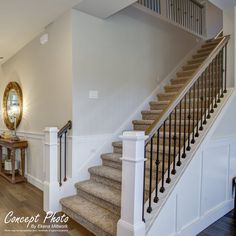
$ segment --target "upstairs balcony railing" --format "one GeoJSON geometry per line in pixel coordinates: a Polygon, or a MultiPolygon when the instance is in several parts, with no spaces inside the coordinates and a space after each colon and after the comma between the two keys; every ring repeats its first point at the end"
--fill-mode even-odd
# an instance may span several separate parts
{"type": "Polygon", "coordinates": [[[205,13],[205,6],[199,3],[198,1],[194,0],[138,0],[138,3],[151,10],[167,18],[177,24],[189,30],[190,31],[202,36],[204,35],[205,13]]]}

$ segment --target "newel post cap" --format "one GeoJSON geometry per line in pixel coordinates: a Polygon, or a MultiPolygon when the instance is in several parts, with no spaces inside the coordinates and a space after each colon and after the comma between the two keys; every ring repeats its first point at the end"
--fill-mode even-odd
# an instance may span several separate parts
{"type": "Polygon", "coordinates": [[[46,127],[44,130],[44,132],[49,133],[56,133],[60,130],[56,127],[46,127]]]}
{"type": "Polygon", "coordinates": [[[132,141],[144,141],[149,137],[147,136],[146,136],[144,131],[126,131],[119,137],[123,140],[132,141]]]}

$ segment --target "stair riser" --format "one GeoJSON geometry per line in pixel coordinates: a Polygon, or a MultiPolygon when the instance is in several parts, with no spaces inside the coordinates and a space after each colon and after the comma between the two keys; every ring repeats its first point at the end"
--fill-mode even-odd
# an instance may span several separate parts
{"type": "Polygon", "coordinates": [[[117,147],[113,147],[113,152],[116,153],[122,154],[122,148],[117,147]]]}
{"type": "Polygon", "coordinates": [[[143,114],[142,117],[143,120],[154,120],[158,118],[159,117],[161,117],[159,115],[151,114],[143,114]]]}
{"type": "Polygon", "coordinates": [[[203,57],[205,58],[199,58],[188,61],[187,64],[191,65],[194,64],[201,63],[207,58],[203,57]]]}
{"type": "Polygon", "coordinates": [[[122,169],[122,165],[121,162],[115,162],[108,160],[103,160],[102,162],[104,166],[107,166],[112,168],[121,170],[122,169]]]}
{"type": "Polygon", "coordinates": [[[158,101],[169,101],[175,99],[176,95],[171,95],[163,94],[159,94],[161,95],[157,95],[158,101]]]}
{"type": "Polygon", "coordinates": [[[171,84],[176,85],[180,84],[185,85],[190,79],[191,78],[187,78],[185,79],[177,79],[171,80],[171,84]]]}
{"type": "Polygon", "coordinates": [[[198,68],[199,68],[200,65],[190,65],[182,67],[183,71],[196,70],[198,68]]]}
{"type": "Polygon", "coordinates": [[[211,47],[207,47],[202,49],[197,50],[197,53],[203,53],[207,52],[209,54],[212,52],[215,47],[213,46],[209,46],[211,47]]]}
{"type": "Polygon", "coordinates": [[[216,47],[216,45],[220,42],[210,42],[201,46],[203,47],[201,48],[205,48],[203,49],[210,47],[214,47],[212,46],[216,47]]]}
{"type": "Polygon", "coordinates": [[[136,131],[146,131],[149,127],[151,125],[133,125],[133,129],[136,131]]]}
{"type": "Polygon", "coordinates": [[[179,77],[186,77],[191,76],[196,72],[194,71],[181,71],[183,72],[178,72],[177,75],[179,77]]]}
{"type": "Polygon", "coordinates": [[[180,88],[170,87],[168,87],[163,90],[166,90],[164,91],[168,93],[171,92],[175,92],[182,91],[180,90],[184,87],[182,85],[180,88]]]}
{"type": "Polygon", "coordinates": [[[153,110],[161,110],[165,109],[168,105],[164,105],[154,104],[150,104],[150,109],[153,110]]]}
{"type": "Polygon", "coordinates": [[[197,59],[201,58],[201,59],[205,58],[210,54],[208,53],[200,53],[202,54],[197,54],[192,56],[193,59],[197,59]]]}
{"type": "Polygon", "coordinates": [[[106,209],[119,216],[120,214],[120,207],[113,205],[113,204],[103,200],[104,199],[99,198],[96,196],[90,194],[80,189],[77,189],[77,195],[78,195],[92,202],[96,202],[96,204],[106,209]]]}
{"type": "Polygon", "coordinates": [[[90,173],[91,179],[92,180],[93,180],[99,183],[101,183],[108,186],[113,187],[119,190],[121,190],[121,183],[117,181],[115,181],[111,179],[106,178],[98,175],[96,175],[92,173],[91,175],[90,173]]]}
{"type": "Polygon", "coordinates": [[[68,216],[81,225],[85,228],[97,235],[102,236],[112,236],[112,235],[102,230],[102,229],[91,223],[79,215],[67,208],[62,205],[62,211],[68,215],[68,216]]]}

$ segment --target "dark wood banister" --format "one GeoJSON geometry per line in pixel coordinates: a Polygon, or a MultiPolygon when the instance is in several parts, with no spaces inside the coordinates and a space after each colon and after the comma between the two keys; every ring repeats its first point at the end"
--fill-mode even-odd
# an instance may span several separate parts
{"type": "Polygon", "coordinates": [[[64,151],[64,182],[68,181],[67,180],[67,147],[67,133],[72,127],[72,122],[70,119],[65,126],[61,128],[59,132],[58,133],[58,138],[60,139],[59,152],[59,185],[61,188],[62,184],[62,138],[64,134],[64,140],[65,144],[64,151]]]}
{"type": "Polygon", "coordinates": [[[58,137],[61,137],[66,131],[71,129],[72,127],[72,122],[70,119],[65,126],[61,128],[59,132],[58,133],[58,137]]]}
{"type": "Polygon", "coordinates": [[[146,141],[146,145],[148,143],[155,134],[159,128],[163,125],[164,122],[174,110],[176,106],[177,106],[187,93],[189,90],[197,80],[199,77],[205,70],[220,51],[228,42],[230,38],[230,35],[226,35],[228,36],[221,37],[216,40],[220,40],[217,46],[205,60],[195,73],[190,81],[186,82],[186,84],[176,97],[172,99],[170,103],[160,114],[159,118],[156,119],[153,123],[145,132],[145,134],[149,136],[148,137],[146,141]]]}

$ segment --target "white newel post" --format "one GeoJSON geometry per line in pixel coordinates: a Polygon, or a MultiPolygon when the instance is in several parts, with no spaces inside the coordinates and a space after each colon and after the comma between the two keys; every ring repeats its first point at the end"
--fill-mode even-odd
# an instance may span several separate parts
{"type": "Polygon", "coordinates": [[[145,224],[142,220],[143,193],[143,184],[144,162],[145,160],[144,155],[144,151],[145,141],[147,137],[143,132],[124,132],[121,138],[123,141],[122,171],[122,186],[121,209],[121,218],[118,222],[117,229],[117,236],[145,236],[145,224]]]}
{"type": "Polygon", "coordinates": [[[44,211],[48,212],[49,211],[57,212],[60,211],[60,202],[59,204],[60,196],[59,192],[58,173],[58,136],[57,138],[58,132],[58,128],[54,127],[48,127],[44,129],[45,135],[45,167],[45,171],[44,192],[44,211]]]}

